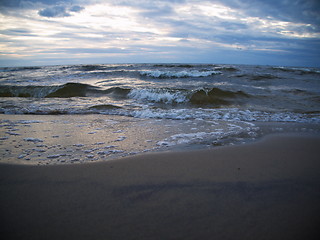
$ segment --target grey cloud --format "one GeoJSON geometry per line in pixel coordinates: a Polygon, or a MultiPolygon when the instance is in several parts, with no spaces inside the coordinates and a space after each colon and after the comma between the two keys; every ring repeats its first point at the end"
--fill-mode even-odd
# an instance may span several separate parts
{"type": "Polygon", "coordinates": [[[320,24],[320,0],[297,0],[293,1],[289,0],[267,0],[269,1],[261,0],[218,0],[223,4],[233,8],[243,11],[249,15],[264,18],[269,17],[284,21],[298,22],[303,23],[316,24],[320,24]]]}
{"type": "Polygon", "coordinates": [[[58,0],[38,0],[34,1],[30,0],[1,0],[0,2],[0,6],[7,7],[11,7],[15,8],[17,7],[24,6],[26,4],[31,3],[35,3],[35,2],[47,5],[54,5],[58,4],[62,2],[69,2],[71,3],[75,1],[65,0],[64,1],[58,0]]]}
{"type": "Polygon", "coordinates": [[[0,12],[1,12],[7,15],[18,15],[21,9],[40,9],[38,12],[39,16],[46,17],[66,17],[70,16],[74,13],[82,11],[84,7],[77,4],[77,2],[83,2],[86,4],[90,4],[90,0],[85,2],[80,0],[38,0],[34,1],[30,0],[0,0],[0,12]]]}
{"type": "Polygon", "coordinates": [[[71,12],[79,12],[85,9],[83,8],[85,7],[83,7],[76,5],[74,6],[73,6],[68,10],[71,12]]]}
{"type": "Polygon", "coordinates": [[[229,22],[223,21],[219,23],[220,26],[225,28],[227,30],[239,30],[248,29],[248,26],[245,24],[241,23],[229,22]]]}
{"type": "MultiPolygon", "coordinates": [[[[143,16],[153,18],[158,21],[159,17],[164,17],[180,13],[174,13],[175,6],[182,5],[185,3],[193,4],[195,6],[200,3],[207,3],[212,4],[216,3],[227,6],[244,14],[251,17],[268,18],[284,21],[299,23],[304,23],[311,24],[315,26],[320,26],[320,0],[242,0],[205,0],[201,1],[193,0],[186,1],[182,0],[172,1],[167,0],[159,1],[160,0],[152,1],[148,1],[139,0],[130,2],[130,6],[142,9],[143,16]]],[[[113,4],[124,5],[128,5],[128,1],[124,1],[118,0],[118,2],[113,4]]]]}
{"type": "Polygon", "coordinates": [[[79,12],[83,10],[85,8],[83,7],[75,5],[68,8],[64,6],[60,5],[58,6],[56,6],[48,7],[38,12],[39,15],[45,17],[67,17],[71,16],[70,12],[79,12]]]}
{"type": "MultiPolygon", "coordinates": [[[[32,37],[36,37],[37,35],[32,33],[30,30],[24,29],[14,28],[16,29],[9,29],[1,30],[0,33],[1,34],[8,37],[9,36],[23,36],[32,37]]],[[[1,42],[4,42],[2,41],[4,40],[0,39],[1,42]]]]}
{"type": "Polygon", "coordinates": [[[66,8],[63,6],[56,6],[52,7],[49,7],[39,11],[38,13],[40,16],[47,17],[66,17],[71,16],[70,13],[68,13],[66,8]]]}

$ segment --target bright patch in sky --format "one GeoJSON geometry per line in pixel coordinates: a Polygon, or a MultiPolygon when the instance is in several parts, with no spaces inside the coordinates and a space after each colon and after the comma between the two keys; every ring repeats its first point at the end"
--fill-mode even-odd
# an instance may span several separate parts
{"type": "Polygon", "coordinates": [[[0,65],[34,65],[76,63],[113,63],[136,62],[178,62],[201,63],[232,63],[286,65],[320,66],[320,4],[315,0],[291,2],[278,0],[265,1],[261,0],[234,0],[198,1],[194,0],[160,1],[105,1],[91,0],[57,1],[51,0],[27,1],[17,0],[13,1],[5,0],[0,3],[0,65]]]}

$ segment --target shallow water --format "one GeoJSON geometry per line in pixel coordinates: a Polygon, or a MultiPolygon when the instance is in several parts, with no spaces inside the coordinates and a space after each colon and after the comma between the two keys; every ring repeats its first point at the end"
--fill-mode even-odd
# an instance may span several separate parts
{"type": "Polygon", "coordinates": [[[142,153],[164,151],[179,151],[212,148],[225,145],[243,144],[257,139],[269,133],[298,132],[320,134],[320,128],[318,124],[289,123],[252,123],[240,121],[225,121],[221,120],[213,121],[208,121],[201,119],[191,120],[153,119],[134,118],[123,116],[111,116],[92,114],[90,115],[1,115],[0,126],[0,163],[41,165],[54,164],[66,164],[105,161],[142,153]]]}

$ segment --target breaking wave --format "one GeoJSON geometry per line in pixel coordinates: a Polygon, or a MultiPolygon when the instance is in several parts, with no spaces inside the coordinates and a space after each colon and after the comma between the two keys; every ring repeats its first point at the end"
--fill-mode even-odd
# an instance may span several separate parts
{"type": "Polygon", "coordinates": [[[213,106],[229,105],[233,103],[238,99],[243,98],[248,98],[251,96],[241,91],[229,91],[216,88],[211,89],[188,90],[180,89],[175,90],[171,89],[132,89],[128,95],[129,98],[145,102],[163,103],[168,104],[190,103],[196,105],[215,105],[213,106]]]}
{"type": "Polygon", "coordinates": [[[0,97],[12,97],[35,98],[60,98],[83,97],[95,97],[108,96],[117,99],[122,99],[126,98],[136,100],[141,102],[160,103],[170,104],[185,103],[189,103],[199,105],[213,104],[214,105],[228,105],[239,98],[247,98],[251,96],[241,91],[228,91],[217,88],[193,90],[179,89],[156,88],[144,89],[134,89],[118,87],[115,87],[104,89],[87,84],[75,83],[67,83],[67,84],[55,86],[1,86],[0,91],[0,97]]]}
{"type": "Polygon", "coordinates": [[[182,103],[187,101],[187,95],[182,91],[177,91],[166,89],[132,89],[128,95],[128,97],[133,99],[152,102],[167,103],[182,103]]]}

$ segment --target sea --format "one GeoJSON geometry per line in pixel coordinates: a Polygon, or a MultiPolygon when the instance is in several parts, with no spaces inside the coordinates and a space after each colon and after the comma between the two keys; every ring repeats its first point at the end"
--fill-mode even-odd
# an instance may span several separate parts
{"type": "Polygon", "coordinates": [[[320,68],[221,64],[94,64],[92,65],[71,65],[0,68],[0,135],[1,158],[13,162],[25,162],[49,164],[70,163],[70,154],[75,162],[107,160],[145,152],[173,150],[204,149],[220,146],[244,143],[255,140],[267,134],[280,132],[319,133],[320,113],[320,68]]]}

